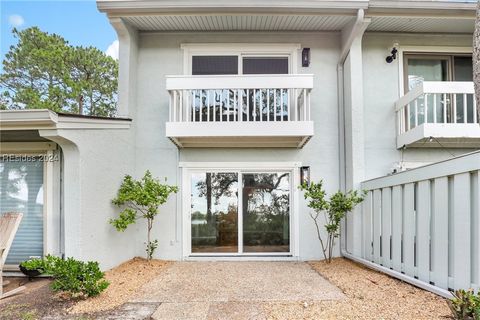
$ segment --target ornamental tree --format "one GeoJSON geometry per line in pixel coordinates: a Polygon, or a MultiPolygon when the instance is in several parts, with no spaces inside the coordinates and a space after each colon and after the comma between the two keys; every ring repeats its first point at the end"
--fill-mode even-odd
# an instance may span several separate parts
{"type": "Polygon", "coordinates": [[[309,213],[315,225],[318,239],[319,239],[324,257],[327,263],[331,262],[335,240],[340,236],[340,226],[341,220],[359,204],[364,200],[365,193],[359,194],[357,190],[353,191],[351,190],[346,193],[339,191],[334,194],[327,200],[325,191],[323,188],[323,182],[321,179],[318,183],[312,182],[308,185],[305,183],[300,186],[301,190],[305,191],[304,198],[309,200],[307,205],[314,211],[309,213]],[[325,239],[321,236],[320,221],[322,213],[325,221],[324,227],[327,233],[327,238],[325,239]]]}
{"type": "Polygon", "coordinates": [[[130,175],[126,175],[120,187],[116,197],[112,201],[113,204],[123,208],[117,219],[110,219],[109,223],[113,225],[118,231],[125,231],[130,224],[134,224],[138,219],[143,218],[147,220],[147,238],[146,247],[147,259],[151,260],[154,252],[158,245],[158,240],[151,240],[151,231],[155,217],[159,214],[159,207],[166,202],[170,194],[178,192],[178,187],[163,184],[157,179],[153,177],[148,169],[140,180],[133,179],[130,175]]]}

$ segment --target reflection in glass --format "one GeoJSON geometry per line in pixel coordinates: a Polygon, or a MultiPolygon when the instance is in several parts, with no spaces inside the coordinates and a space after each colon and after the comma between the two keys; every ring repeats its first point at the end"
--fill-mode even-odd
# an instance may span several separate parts
{"type": "Polygon", "coordinates": [[[196,173],[192,174],[191,183],[192,198],[191,205],[191,244],[193,253],[234,252],[238,252],[238,178],[236,173],[215,173],[207,172],[205,173],[196,173]]]}
{"type": "Polygon", "coordinates": [[[251,174],[243,174],[243,236],[244,252],[289,252],[289,233],[290,190],[289,173],[253,173],[251,174]]]}
{"type": "Polygon", "coordinates": [[[43,163],[36,158],[32,158],[36,161],[0,161],[0,213],[9,212],[19,212],[23,213],[23,217],[6,260],[6,265],[17,265],[22,261],[27,260],[31,257],[41,257],[43,253],[43,163]]]}

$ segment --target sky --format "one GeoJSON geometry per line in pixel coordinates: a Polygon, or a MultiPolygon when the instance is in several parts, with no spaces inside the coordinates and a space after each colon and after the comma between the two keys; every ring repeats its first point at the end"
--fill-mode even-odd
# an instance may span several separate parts
{"type": "Polygon", "coordinates": [[[72,45],[93,46],[118,59],[118,42],[116,34],[113,28],[110,24],[105,14],[98,12],[95,0],[72,1],[66,0],[61,1],[23,0],[0,0],[0,50],[1,60],[3,60],[5,55],[8,51],[10,46],[15,44],[16,40],[11,33],[12,28],[22,29],[34,26],[38,26],[43,31],[50,33],[55,33],[66,39],[72,45]]]}

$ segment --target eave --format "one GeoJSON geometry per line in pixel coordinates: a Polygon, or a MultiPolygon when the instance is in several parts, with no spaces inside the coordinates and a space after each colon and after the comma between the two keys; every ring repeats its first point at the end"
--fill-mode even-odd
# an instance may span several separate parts
{"type": "Polygon", "coordinates": [[[237,1],[231,0],[204,0],[200,1],[188,0],[140,0],[136,1],[128,0],[97,0],[97,6],[99,11],[107,13],[111,16],[120,15],[118,16],[145,14],[163,14],[188,13],[197,14],[201,13],[214,14],[223,13],[227,14],[238,13],[298,13],[302,12],[319,13],[319,12],[330,13],[334,12],[354,14],[359,9],[366,9],[368,6],[368,0],[349,0],[343,1],[321,0],[301,0],[297,1],[283,0],[262,0],[264,1],[252,0],[237,1]]]}
{"type": "Polygon", "coordinates": [[[8,110],[0,111],[0,131],[7,130],[28,130],[51,129],[128,129],[131,124],[131,119],[119,118],[88,117],[76,115],[58,114],[52,111],[44,109],[31,109],[27,110],[8,110]]]}

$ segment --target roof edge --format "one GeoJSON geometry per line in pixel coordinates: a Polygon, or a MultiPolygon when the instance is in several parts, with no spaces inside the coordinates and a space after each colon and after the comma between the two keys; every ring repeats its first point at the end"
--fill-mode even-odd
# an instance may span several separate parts
{"type": "Polygon", "coordinates": [[[204,0],[200,1],[190,0],[97,0],[97,7],[99,11],[107,13],[148,14],[173,13],[183,13],[188,12],[195,13],[238,12],[252,13],[259,12],[266,12],[273,13],[306,11],[311,13],[311,10],[324,10],[349,11],[368,8],[368,0],[347,0],[343,1],[323,0],[300,0],[296,1],[286,0],[245,0],[241,1],[231,0],[204,0]]]}
{"type": "Polygon", "coordinates": [[[56,113],[50,110],[44,109],[29,109],[25,110],[4,110],[0,111],[0,131],[5,130],[23,130],[56,129],[125,129],[130,127],[132,120],[128,118],[115,118],[91,116],[87,116],[72,114],[56,113]]]}

